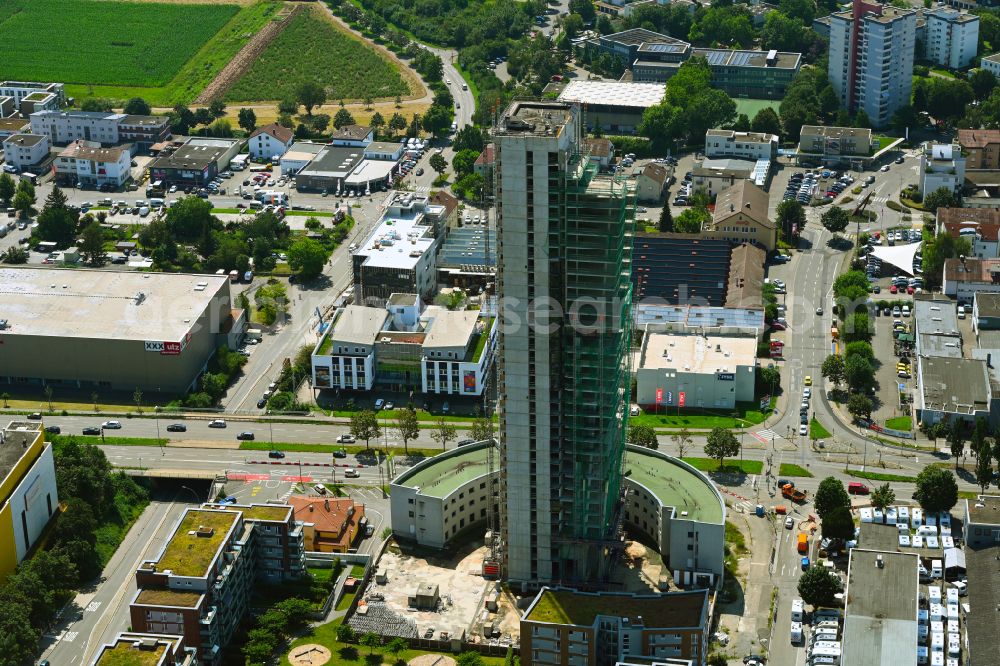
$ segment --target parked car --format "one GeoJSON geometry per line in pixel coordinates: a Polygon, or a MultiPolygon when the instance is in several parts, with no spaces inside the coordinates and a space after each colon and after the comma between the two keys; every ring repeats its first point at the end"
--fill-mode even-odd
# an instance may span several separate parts
{"type": "Polygon", "coordinates": [[[261,398],[256,404],[256,405],[258,409],[262,409],[266,406],[267,402],[267,399],[263,398],[261,398]]]}
{"type": "Polygon", "coordinates": [[[166,427],[167,432],[186,432],[186,425],[182,424],[171,424],[166,427]]]}
{"type": "Polygon", "coordinates": [[[374,406],[376,411],[378,411],[382,409],[385,403],[386,402],[382,399],[380,398],[375,400],[374,406]]]}

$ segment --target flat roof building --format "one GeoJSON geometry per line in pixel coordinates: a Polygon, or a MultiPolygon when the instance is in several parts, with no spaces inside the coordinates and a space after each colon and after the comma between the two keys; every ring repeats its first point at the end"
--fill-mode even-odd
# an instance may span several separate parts
{"type": "Polygon", "coordinates": [[[615,132],[632,133],[640,124],[645,110],[662,102],[665,92],[665,85],[661,83],[644,83],[621,81],[585,80],[574,81],[567,84],[558,97],[558,101],[580,105],[586,108],[585,121],[588,129],[595,129],[595,123],[600,123],[600,129],[615,132]]]}
{"type": "Polygon", "coordinates": [[[39,384],[99,390],[157,390],[182,393],[194,384],[219,345],[228,343],[230,332],[242,333],[246,313],[232,308],[227,276],[98,270],[39,268],[0,268],[0,301],[4,302],[0,327],[0,385],[39,384]]]}
{"type": "Polygon", "coordinates": [[[42,423],[37,421],[12,421],[0,430],[0,581],[5,580],[36,544],[59,505],[52,446],[45,441],[42,423]]]}
{"type": "MultiPolygon", "coordinates": [[[[681,585],[708,585],[722,575],[724,564],[724,528],[726,509],[722,495],[709,478],[681,460],[653,450],[627,445],[624,458],[624,484],[628,491],[623,511],[624,526],[630,535],[655,545],[674,579],[681,585]]],[[[391,491],[391,522],[395,537],[433,548],[443,548],[464,534],[475,533],[486,524],[488,511],[496,511],[499,503],[498,470],[490,474],[488,447],[496,443],[479,442],[451,450],[425,460],[401,473],[393,480],[391,491]]]]}
{"type": "Polygon", "coordinates": [[[388,199],[382,218],[367,237],[352,254],[356,302],[381,305],[393,293],[414,293],[430,300],[436,284],[436,258],[437,240],[433,224],[428,218],[428,213],[438,213],[440,207],[430,203],[426,195],[395,191],[388,199]]]}
{"type": "Polygon", "coordinates": [[[122,666],[126,665],[143,666],[190,666],[197,661],[197,651],[193,648],[187,647],[182,635],[162,635],[147,633],[121,632],[109,643],[102,645],[89,666],[122,666]]]}
{"type": "Polygon", "coordinates": [[[661,407],[692,409],[734,409],[737,402],[753,401],[755,390],[757,337],[753,330],[744,334],[714,335],[694,333],[658,333],[652,324],[646,330],[635,366],[637,403],[650,410],[661,407]]]}
{"type": "Polygon", "coordinates": [[[938,299],[916,298],[913,303],[913,313],[916,335],[916,355],[921,356],[935,356],[955,358],[962,358],[962,338],[959,330],[955,304],[947,299],[938,299]]]}
{"type": "Polygon", "coordinates": [[[650,663],[669,658],[686,659],[695,664],[705,664],[711,615],[711,602],[706,589],[660,594],[640,594],[625,592],[582,592],[570,589],[542,587],[521,618],[521,658],[525,666],[572,666],[579,663],[609,664],[621,661],[646,660],[650,663]]]}
{"type": "Polygon", "coordinates": [[[149,168],[151,181],[159,180],[169,183],[196,185],[203,185],[209,182],[221,171],[226,169],[234,156],[239,153],[244,144],[242,139],[230,139],[192,138],[171,152],[162,152],[150,164],[149,168]]]}
{"type": "Polygon", "coordinates": [[[322,148],[310,163],[296,173],[296,188],[300,190],[325,191],[340,192],[344,187],[344,182],[347,177],[362,160],[364,153],[363,147],[350,145],[329,145],[322,148]]]}
{"type": "Polygon", "coordinates": [[[859,128],[803,125],[801,129],[799,147],[798,145],[799,158],[816,159],[833,162],[855,158],[867,158],[872,154],[873,150],[872,130],[868,128],[859,128]]]}
{"type": "Polygon", "coordinates": [[[777,152],[779,137],[773,134],[753,132],[737,132],[732,130],[718,129],[711,129],[706,132],[704,155],[709,158],[729,157],[752,160],[773,159],[777,158],[777,152]]]}
{"type": "Polygon", "coordinates": [[[182,635],[187,645],[197,650],[199,661],[207,666],[219,665],[224,650],[250,607],[251,590],[260,583],[277,584],[300,578],[305,572],[304,557],[303,524],[294,519],[292,506],[267,504],[223,505],[209,503],[185,511],[156,557],[143,561],[135,572],[136,592],[130,604],[131,629],[139,633],[182,635]]]}
{"type": "Polygon", "coordinates": [[[917,661],[918,556],[914,553],[885,552],[855,548],[850,550],[847,583],[842,663],[854,666],[883,666],[887,664],[915,665],[917,661]]]}
{"type": "Polygon", "coordinates": [[[31,172],[34,167],[39,166],[48,158],[50,146],[48,137],[43,135],[29,134],[14,134],[3,140],[4,163],[14,167],[20,171],[26,171],[31,172]]]}
{"type": "Polygon", "coordinates": [[[986,361],[982,359],[953,358],[928,356],[917,358],[917,378],[916,401],[917,419],[923,423],[932,424],[941,421],[953,421],[958,420],[973,424],[978,417],[989,419],[992,399],[992,386],[986,361]]]}
{"type": "Polygon", "coordinates": [[[1000,497],[993,495],[980,495],[974,500],[964,500],[966,510],[963,525],[968,583],[968,600],[969,610],[964,617],[968,653],[966,663],[975,665],[992,663],[1000,650],[1000,634],[997,623],[997,610],[1000,606],[1000,497]]]}
{"type": "Polygon", "coordinates": [[[437,280],[439,285],[469,289],[475,292],[485,289],[487,285],[495,280],[497,250],[495,229],[487,226],[464,226],[457,228],[450,228],[438,252],[437,263],[438,275],[437,280]]]}

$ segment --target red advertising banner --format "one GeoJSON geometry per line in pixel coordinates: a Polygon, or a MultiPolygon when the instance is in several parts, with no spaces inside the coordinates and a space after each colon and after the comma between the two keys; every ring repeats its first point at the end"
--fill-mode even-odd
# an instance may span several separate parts
{"type": "Polygon", "coordinates": [[[661,404],[663,399],[663,390],[662,388],[658,388],[656,389],[655,400],[657,405],[661,404]]]}
{"type": "Polygon", "coordinates": [[[180,355],[182,348],[182,343],[178,342],[163,342],[163,348],[160,352],[161,355],[180,355]]]}
{"type": "Polygon", "coordinates": [[[685,392],[678,392],[678,403],[679,407],[684,407],[685,405],[685,392]]]}

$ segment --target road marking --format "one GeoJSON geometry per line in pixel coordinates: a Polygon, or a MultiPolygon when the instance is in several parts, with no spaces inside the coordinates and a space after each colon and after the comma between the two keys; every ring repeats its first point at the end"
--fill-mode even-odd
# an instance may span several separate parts
{"type": "Polygon", "coordinates": [[[777,433],[770,429],[763,429],[765,430],[756,431],[751,433],[753,437],[757,439],[761,442],[766,444],[770,443],[775,439],[779,437],[777,433]]]}
{"type": "Polygon", "coordinates": [[[98,610],[102,603],[98,601],[95,601],[88,604],[85,610],[88,612],[94,612],[98,610]]]}
{"type": "Polygon", "coordinates": [[[304,483],[308,483],[312,482],[312,476],[301,476],[289,475],[282,477],[283,482],[284,481],[299,482],[304,483]]]}
{"type": "Polygon", "coordinates": [[[79,632],[75,631],[67,631],[62,639],[65,642],[73,642],[78,636],[79,632]]]}

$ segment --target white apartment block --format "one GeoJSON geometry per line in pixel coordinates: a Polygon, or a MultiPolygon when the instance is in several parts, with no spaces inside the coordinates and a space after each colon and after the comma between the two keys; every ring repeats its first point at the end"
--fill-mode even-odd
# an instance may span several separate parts
{"type": "Polygon", "coordinates": [[[954,69],[960,69],[969,66],[977,53],[980,20],[978,16],[945,7],[940,7],[923,13],[927,21],[926,30],[925,54],[927,59],[938,65],[954,69]]]}
{"type": "Polygon", "coordinates": [[[15,134],[3,140],[4,158],[5,162],[21,171],[27,171],[44,160],[48,155],[50,146],[48,138],[42,135],[26,134],[15,134]]]}
{"type": "Polygon", "coordinates": [[[57,181],[64,183],[78,183],[84,185],[110,185],[117,189],[123,185],[130,177],[131,156],[128,150],[123,148],[103,148],[95,144],[82,141],[74,141],[55,159],[55,174],[57,181]]]}
{"type": "Polygon", "coordinates": [[[59,105],[64,106],[67,102],[63,83],[26,82],[24,81],[0,81],[0,97],[13,97],[17,106],[20,106],[21,102],[24,98],[37,93],[50,93],[55,95],[58,101],[59,105]]]}
{"type": "Polygon", "coordinates": [[[426,332],[422,352],[422,393],[474,396],[482,395],[496,342],[497,332],[496,318],[481,319],[479,310],[450,311],[438,306],[429,306],[421,318],[426,332]]]}
{"type": "Polygon", "coordinates": [[[354,305],[350,305],[338,312],[334,321],[330,324],[331,330],[321,341],[314,352],[312,359],[313,386],[317,388],[353,389],[368,391],[373,387],[375,376],[375,348],[376,338],[387,322],[389,314],[385,309],[354,305]]]}
{"type": "Polygon", "coordinates": [[[920,189],[923,197],[943,187],[953,193],[960,194],[964,181],[966,159],[959,144],[938,144],[926,143],[921,154],[920,169],[920,189]]]}
{"type": "Polygon", "coordinates": [[[269,160],[283,156],[294,141],[292,130],[273,123],[256,129],[250,136],[248,144],[249,151],[253,157],[259,160],[269,160]]]}
{"type": "Polygon", "coordinates": [[[717,129],[707,130],[705,142],[705,156],[709,158],[726,157],[740,158],[752,160],[773,159],[777,156],[778,142],[778,136],[772,134],[748,132],[736,132],[731,130],[717,129]]]}
{"type": "Polygon", "coordinates": [[[46,135],[52,144],[63,145],[78,140],[90,141],[110,145],[116,144],[119,139],[118,124],[123,115],[103,112],[76,112],[42,111],[30,115],[31,133],[46,135]]]}
{"type": "Polygon", "coordinates": [[[982,58],[980,62],[980,68],[991,73],[1000,80],[1000,53],[996,53],[982,58]]]}
{"type": "Polygon", "coordinates": [[[886,126],[894,112],[911,101],[912,75],[916,37],[916,12],[883,5],[870,5],[856,0],[852,10],[834,13],[830,17],[829,79],[843,107],[853,112],[863,109],[875,127],[886,126]],[[854,20],[862,22],[855,38],[854,20]],[[866,11],[874,7],[877,11],[866,11]]]}

